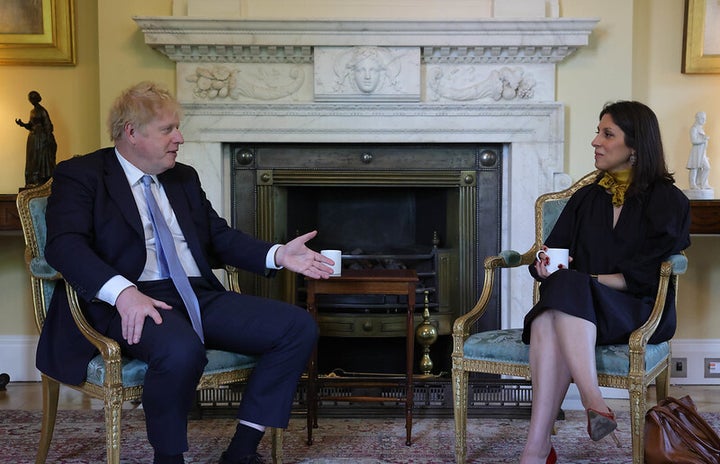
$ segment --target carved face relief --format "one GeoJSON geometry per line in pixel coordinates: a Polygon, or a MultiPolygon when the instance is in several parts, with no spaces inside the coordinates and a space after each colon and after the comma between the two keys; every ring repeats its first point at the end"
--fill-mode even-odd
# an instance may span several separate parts
{"type": "Polygon", "coordinates": [[[365,93],[371,93],[375,91],[380,83],[385,68],[377,58],[372,56],[368,56],[355,63],[351,64],[351,68],[354,76],[355,82],[359,90],[365,93]]]}
{"type": "Polygon", "coordinates": [[[382,47],[360,46],[358,47],[316,47],[314,65],[314,98],[316,102],[327,101],[420,101],[420,47],[382,47]]]}

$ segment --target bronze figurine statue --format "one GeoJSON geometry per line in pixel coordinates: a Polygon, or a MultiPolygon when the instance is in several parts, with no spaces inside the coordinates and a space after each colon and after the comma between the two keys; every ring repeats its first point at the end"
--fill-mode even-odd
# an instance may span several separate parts
{"type": "Polygon", "coordinates": [[[42,98],[38,92],[33,90],[29,92],[28,99],[33,106],[27,124],[20,119],[14,120],[17,124],[30,132],[27,139],[26,154],[25,177],[26,188],[42,184],[51,178],[55,167],[57,146],[53,131],[53,125],[47,111],[40,103],[42,98]]]}

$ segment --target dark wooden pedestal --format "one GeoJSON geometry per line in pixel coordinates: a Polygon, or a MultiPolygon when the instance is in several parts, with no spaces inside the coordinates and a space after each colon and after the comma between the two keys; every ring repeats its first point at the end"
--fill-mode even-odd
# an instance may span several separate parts
{"type": "Polygon", "coordinates": [[[720,234],[720,200],[713,199],[713,200],[690,200],[691,212],[690,210],[691,219],[690,234],[720,234]]]}
{"type": "Polygon", "coordinates": [[[16,204],[16,194],[0,194],[0,231],[17,231],[21,230],[19,215],[16,204]]]}

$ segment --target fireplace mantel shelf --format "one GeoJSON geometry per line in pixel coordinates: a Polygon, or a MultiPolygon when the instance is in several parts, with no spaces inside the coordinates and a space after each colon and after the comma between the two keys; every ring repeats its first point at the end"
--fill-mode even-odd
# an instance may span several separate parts
{"type": "Polygon", "coordinates": [[[385,47],[416,46],[422,49],[424,60],[436,55],[450,60],[450,55],[458,55],[465,63],[469,59],[475,62],[559,62],[588,43],[588,37],[599,20],[594,18],[508,19],[489,18],[476,20],[440,21],[301,20],[287,21],[229,19],[190,17],[137,16],[133,18],[143,31],[146,43],[175,61],[237,61],[239,56],[247,57],[249,48],[251,56],[270,49],[270,54],[277,58],[286,55],[310,55],[310,46],[356,46],[361,45],[385,47]]]}

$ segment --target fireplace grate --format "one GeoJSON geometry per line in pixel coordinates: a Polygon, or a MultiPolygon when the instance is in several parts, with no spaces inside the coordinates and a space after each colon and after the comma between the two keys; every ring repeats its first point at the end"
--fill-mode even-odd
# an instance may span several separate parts
{"type": "MultiPolygon", "coordinates": [[[[488,379],[480,381],[471,382],[470,387],[468,416],[472,417],[529,418],[532,395],[530,383],[523,380],[499,379],[488,379]]],[[[332,385],[333,381],[325,381],[320,389],[321,396],[347,397],[361,395],[388,397],[388,402],[372,403],[349,403],[345,401],[336,401],[324,400],[319,403],[318,413],[319,417],[404,417],[404,404],[392,399],[405,395],[403,386],[371,387],[352,387],[332,385]]],[[[452,384],[449,378],[437,378],[427,381],[423,380],[416,382],[414,390],[414,414],[418,417],[442,417],[453,416],[452,384]]],[[[211,389],[198,390],[196,407],[193,414],[195,418],[207,415],[235,417],[242,395],[242,384],[238,384],[211,389]]],[[[293,414],[305,415],[307,402],[304,378],[299,384],[294,403],[293,414]]]]}

